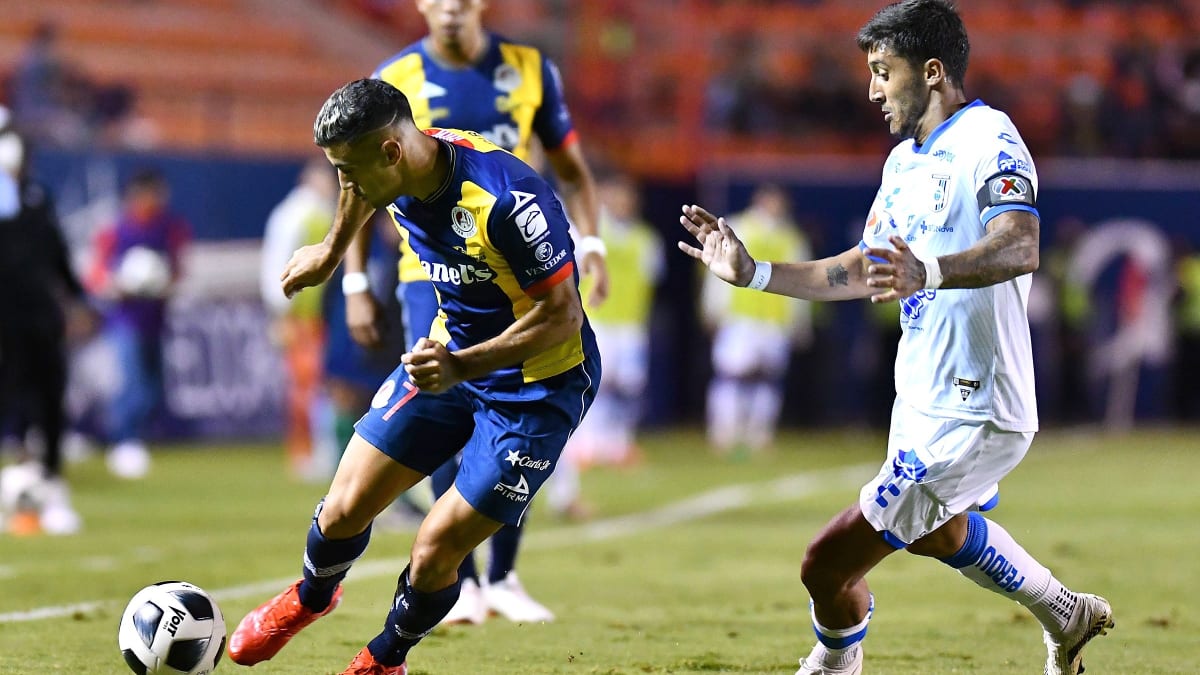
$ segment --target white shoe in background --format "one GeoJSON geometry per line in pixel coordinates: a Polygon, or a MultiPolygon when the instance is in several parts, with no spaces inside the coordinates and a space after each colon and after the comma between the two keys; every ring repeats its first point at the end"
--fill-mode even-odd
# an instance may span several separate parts
{"type": "Polygon", "coordinates": [[[520,583],[515,572],[510,572],[503,580],[484,586],[483,593],[487,609],[514,622],[523,623],[533,623],[552,622],[555,618],[554,614],[547,608],[531,598],[520,583]]]}
{"type": "Polygon", "coordinates": [[[44,491],[44,500],[40,515],[40,524],[43,532],[53,535],[70,535],[78,533],[83,525],[78,513],[72,508],[69,495],[69,490],[65,482],[61,477],[46,480],[44,491]]]}
{"type": "Polygon", "coordinates": [[[149,471],[150,465],[150,455],[144,443],[140,441],[122,441],[114,446],[107,454],[106,462],[110,473],[120,478],[133,480],[145,477],[149,471]]]}
{"type": "Polygon", "coordinates": [[[486,620],[488,611],[478,582],[474,579],[467,578],[462,581],[459,598],[446,616],[439,622],[443,625],[458,624],[470,624],[477,625],[481,624],[486,620]]]}

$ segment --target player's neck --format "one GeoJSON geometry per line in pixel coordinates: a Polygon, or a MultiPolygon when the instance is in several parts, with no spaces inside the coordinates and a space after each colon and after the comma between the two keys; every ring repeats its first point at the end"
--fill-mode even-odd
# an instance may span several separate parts
{"type": "Polygon", "coordinates": [[[486,31],[481,29],[464,35],[462,40],[452,44],[446,44],[430,38],[426,39],[427,49],[436,59],[446,66],[456,68],[471,66],[482,58],[487,49],[489,42],[489,37],[486,31]]]}
{"type": "Polygon", "coordinates": [[[406,192],[424,203],[435,198],[443,192],[450,177],[453,162],[452,157],[453,148],[447,143],[426,136],[432,143],[420,143],[418,156],[413,157],[408,169],[414,177],[411,188],[406,192]]]}
{"type": "Polygon", "coordinates": [[[937,91],[933,93],[922,123],[914,139],[917,145],[923,145],[931,133],[947,120],[968,105],[964,92],[956,88],[945,92],[937,91]]]}

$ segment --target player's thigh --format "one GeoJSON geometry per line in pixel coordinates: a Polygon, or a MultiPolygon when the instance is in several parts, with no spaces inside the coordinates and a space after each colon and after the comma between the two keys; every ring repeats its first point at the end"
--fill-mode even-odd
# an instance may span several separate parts
{"type": "Polygon", "coordinates": [[[318,518],[321,529],[326,536],[334,539],[351,537],[365,530],[372,520],[402,492],[421,480],[423,474],[396,461],[356,433],[346,447],[322,505],[318,518]]]}
{"type": "Polygon", "coordinates": [[[421,391],[410,382],[403,366],[399,366],[384,382],[371,400],[370,408],[355,425],[356,433],[393,461],[428,476],[461,449],[470,437],[474,430],[473,404],[460,384],[441,394],[431,394],[421,391]]]}
{"type": "Polygon", "coordinates": [[[445,493],[436,500],[420,527],[414,540],[411,561],[411,582],[420,590],[436,590],[452,582],[452,575],[466,556],[501,527],[502,523],[475,510],[452,485],[445,493]]]}
{"type": "Polygon", "coordinates": [[[477,411],[475,432],[464,448],[455,485],[465,500],[485,516],[510,525],[519,524],[534,495],[551,474],[558,463],[567,440],[596,393],[592,385],[572,385],[561,388],[550,400],[499,403],[492,401],[482,404],[477,411]]]}
{"type": "Polygon", "coordinates": [[[861,489],[859,504],[865,517],[895,548],[902,548],[936,530],[956,515],[975,508],[993,494],[995,486],[1023,459],[1034,434],[999,430],[991,423],[928,417],[898,401],[894,409],[888,456],[877,475],[861,489]]]}

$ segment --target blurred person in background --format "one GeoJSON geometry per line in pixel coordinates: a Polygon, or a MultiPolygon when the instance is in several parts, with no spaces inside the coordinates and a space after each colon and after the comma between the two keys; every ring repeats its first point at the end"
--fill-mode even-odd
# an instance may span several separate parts
{"type": "MultiPolygon", "coordinates": [[[[564,99],[557,66],[535,47],[517,43],[484,29],[485,0],[415,0],[430,34],[383,62],[372,75],[400,89],[410,99],[417,127],[439,126],[474,131],[532,165],[540,144],[557,180],[556,187],[580,236],[576,250],[580,272],[593,280],[589,304],[596,306],[609,294],[604,242],[598,237],[598,203],[594,181],[564,99]]],[[[473,555],[466,558],[461,573],[465,581],[458,605],[445,617],[447,623],[481,623],[491,611],[517,622],[553,621],[554,613],[528,595],[515,572],[523,524],[503,527],[491,540],[488,574],[481,584],[473,555]]],[[[409,345],[425,334],[438,313],[438,300],[424,270],[401,231],[400,293],[409,345]]],[[[346,258],[347,316],[353,337],[369,347],[377,340],[378,308],[361,275],[361,254],[367,234],[364,230],[346,258]]],[[[453,484],[457,470],[457,459],[430,476],[436,500],[453,484]]]]}
{"type": "MultiPolygon", "coordinates": [[[[707,408],[707,427],[709,442],[718,455],[737,457],[769,447],[775,439],[783,400],[783,385],[793,349],[807,349],[813,342],[812,310],[808,302],[734,288],[714,277],[707,276],[702,291],[702,312],[706,325],[713,334],[712,353],[713,376],[708,389],[707,408]]],[[[766,184],[755,189],[747,209],[729,218],[748,248],[761,257],[773,259],[809,260],[813,251],[807,237],[792,219],[790,200],[785,190],[778,185],[766,184]]]]}
{"type": "Polygon", "coordinates": [[[95,296],[104,301],[104,338],[115,352],[120,368],[120,383],[114,396],[104,404],[104,429],[112,445],[107,456],[108,467],[115,476],[128,479],[144,478],[150,467],[150,455],[145,442],[156,412],[163,402],[163,337],[168,303],[182,273],[182,257],[191,237],[191,226],[169,209],[170,188],[165,177],[158,169],[144,168],[134,173],[124,189],[121,212],[114,224],[96,233],[87,284],[95,296]]]}
{"type": "Polygon", "coordinates": [[[979,586],[1026,607],[1043,629],[1046,675],[1076,675],[1083,670],[1082,649],[1113,626],[1112,608],[1103,597],[1069,590],[997,523],[981,514],[998,503],[998,484],[1024,457],[1038,428],[1032,353],[1026,309],[1032,273],[1038,268],[1040,219],[1036,206],[1037,174],[1027,148],[1008,116],[978,100],[969,103],[963,90],[970,47],[963,21],[949,0],[906,0],[883,7],[860,30],[856,39],[870,69],[868,100],[882,109],[891,134],[900,141],[889,155],[859,245],[819,261],[770,263],[755,260],[730,224],[695,205],[684,206],[680,222],[700,247],[681,241],[678,246],[730,285],[802,299],[832,301],[870,298],[871,302],[900,302],[902,334],[895,366],[896,395],[885,460],[877,475],[861,488],[857,501],[830,519],[810,543],[801,566],[801,578],[811,597],[810,612],[817,643],[801,663],[797,675],[856,675],[863,672],[863,645],[875,606],[865,575],[899,549],[939,560],[979,586]]]}
{"type": "Polygon", "coordinates": [[[1176,336],[1174,349],[1176,364],[1173,370],[1176,414],[1178,421],[1194,423],[1200,420],[1200,253],[1191,246],[1177,246],[1181,252],[1176,263],[1178,291],[1175,301],[1176,336]]]}
{"type": "Polygon", "coordinates": [[[457,602],[461,586],[460,566],[464,558],[502,526],[518,524],[557,462],[566,441],[590,406],[600,377],[600,359],[581,299],[568,220],[551,187],[531,167],[474,132],[416,126],[407,97],[388,83],[372,78],[353,81],[331,94],[314,123],[314,140],[337,169],[348,207],[322,243],[297,250],[281,279],[285,294],[327,280],[372,212],[383,208],[406,232],[437,290],[440,308],[437,318],[374,395],[311,522],[305,547],[303,578],[244,617],[228,640],[232,660],[248,666],[274,657],[297,632],[338,607],[342,580],[369,544],[374,519],[400,495],[459,453],[463,460],[454,484],[435,502],[416,533],[410,563],[401,574],[382,632],[357,654],[343,675],[405,675],[407,653],[436,627],[457,602]]]}
{"type": "Polygon", "coordinates": [[[581,500],[577,467],[597,464],[623,466],[635,464],[642,457],[634,438],[641,415],[649,365],[649,324],[655,287],[664,270],[662,243],[658,234],[641,216],[637,185],[629,175],[614,172],[600,180],[601,223],[607,250],[607,264],[610,275],[610,293],[614,300],[589,309],[588,313],[607,374],[589,414],[572,436],[565,451],[572,461],[562,463],[549,483],[547,496],[550,507],[558,514],[573,518],[586,517],[588,510],[581,500]]]}
{"type": "MultiPolygon", "coordinates": [[[[16,534],[31,534],[40,530],[52,534],[72,534],[81,528],[81,520],[71,505],[68,486],[62,474],[62,440],[64,429],[64,399],[67,377],[67,339],[80,338],[92,329],[94,321],[81,285],[71,265],[69,253],[49,193],[26,175],[26,148],[6,108],[0,107],[0,429],[14,435],[19,446],[30,445],[31,430],[36,431],[38,448],[26,447],[23,454],[39,456],[0,471],[0,492],[5,499],[18,499],[22,484],[32,487],[36,502],[26,513],[9,513],[7,529],[16,534]]],[[[0,512],[16,505],[0,504],[0,512]]]]}
{"type": "Polygon", "coordinates": [[[327,470],[319,466],[321,460],[314,456],[314,443],[323,436],[317,425],[324,416],[321,409],[329,404],[321,390],[325,336],[323,313],[323,287],[304,289],[291,298],[285,297],[279,285],[279,277],[295,249],[320,241],[327,230],[335,209],[338,189],[335,173],[323,158],[314,158],[303,165],[297,184],[269,215],[264,234],[260,280],[260,289],[264,305],[273,318],[273,336],[282,350],[288,374],[285,446],[291,475],[304,479],[324,479],[333,466],[331,461],[327,470]]]}

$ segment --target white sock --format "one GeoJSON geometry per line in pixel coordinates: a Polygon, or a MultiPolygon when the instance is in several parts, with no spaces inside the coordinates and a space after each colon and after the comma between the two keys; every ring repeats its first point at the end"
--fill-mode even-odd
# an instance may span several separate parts
{"type": "Polygon", "coordinates": [[[1068,625],[1079,597],[1060,583],[1046,567],[1042,565],[1017,543],[1005,529],[977,513],[968,513],[968,536],[959,552],[943,561],[980,586],[1011,599],[1028,608],[1044,627],[1053,633],[1062,633],[1068,625]]]}
{"type": "Polygon", "coordinates": [[[845,628],[828,628],[820,624],[815,615],[815,611],[810,600],[810,613],[813,627],[818,639],[818,646],[810,656],[819,659],[822,666],[837,669],[846,667],[853,662],[855,649],[866,636],[868,625],[874,611],[874,599],[872,594],[867,613],[863,620],[856,625],[845,628]]]}

